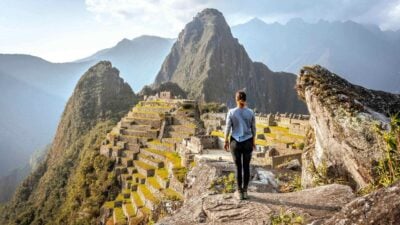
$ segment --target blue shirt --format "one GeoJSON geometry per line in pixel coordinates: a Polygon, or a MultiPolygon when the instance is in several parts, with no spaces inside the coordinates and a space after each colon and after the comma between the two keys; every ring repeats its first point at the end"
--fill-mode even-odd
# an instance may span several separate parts
{"type": "Polygon", "coordinates": [[[240,142],[245,141],[252,137],[256,135],[256,131],[255,118],[254,112],[250,109],[246,107],[242,108],[237,107],[232,109],[228,111],[226,119],[225,136],[229,135],[232,128],[232,132],[231,135],[236,141],[240,142]]]}

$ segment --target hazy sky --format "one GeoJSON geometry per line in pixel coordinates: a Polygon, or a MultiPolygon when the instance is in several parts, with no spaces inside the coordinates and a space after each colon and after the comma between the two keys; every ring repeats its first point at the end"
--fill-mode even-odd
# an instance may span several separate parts
{"type": "Polygon", "coordinates": [[[313,22],[320,19],[331,20],[352,20],[363,23],[373,23],[384,29],[396,30],[400,28],[400,0],[257,0],[164,0],[25,0],[0,0],[0,53],[23,53],[35,55],[54,62],[63,62],[78,59],[89,55],[101,49],[115,45],[122,37],[131,39],[142,34],[149,34],[167,37],[176,37],[186,23],[190,21],[195,14],[205,8],[210,7],[216,8],[222,12],[230,25],[242,23],[254,17],[258,17],[267,22],[276,22],[286,23],[290,18],[301,17],[306,21],[313,22]]]}

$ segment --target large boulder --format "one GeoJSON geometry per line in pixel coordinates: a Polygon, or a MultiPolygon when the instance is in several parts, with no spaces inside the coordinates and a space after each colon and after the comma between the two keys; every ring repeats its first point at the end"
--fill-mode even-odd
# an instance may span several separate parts
{"type": "Polygon", "coordinates": [[[306,103],[310,114],[310,124],[313,131],[309,136],[309,140],[303,155],[302,172],[302,185],[309,188],[315,184],[315,177],[326,176],[327,180],[346,182],[355,189],[363,188],[374,182],[377,176],[374,172],[374,167],[384,155],[386,146],[383,135],[378,130],[384,132],[389,129],[390,116],[400,111],[400,95],[371,90],[350,83],[319,65],[303,68],[297,81],[297,92],[306,103]]]}
{"type": "Polygon", "coordinates": [[[400,182],[390,187],[381,189],[370,194],[362,197],[357,198],[352,201],[343,207],[341,211],[335,214],[334,216],[323,223],[325,225],[334,225],[338,224],[343,225],[359,224],[368,225],[392,225],[400,223],[400,182]]]}

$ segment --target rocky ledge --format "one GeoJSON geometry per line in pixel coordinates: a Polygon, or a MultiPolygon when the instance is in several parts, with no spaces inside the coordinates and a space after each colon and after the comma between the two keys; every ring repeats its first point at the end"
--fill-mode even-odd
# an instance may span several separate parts
{"type": "Polygon", "coordinates": [[[302,182],[303,187],[313,187],[323,171],[323,176],[332,182],[339,181],[344,182],[356,189],[364,188],[376,180],[373,168],[385,153],[386,145],[382,132],[389,130],[390,117],[400,111],[400,95],[371,90],[352,84],[319,65],[303,68],[297,80],[297,88],[299,96],[305,101],[310,113],[310,124],[313,129],[309,142],[303,155],[302,182]]]}

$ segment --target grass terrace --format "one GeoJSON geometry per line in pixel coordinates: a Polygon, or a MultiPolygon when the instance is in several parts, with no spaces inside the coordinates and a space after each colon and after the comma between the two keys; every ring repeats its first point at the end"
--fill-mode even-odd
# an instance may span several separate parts
{"type": "Polygon", "coordinates": [[[173,171],[174,175],[178,180],[179,181],[182,183],[183,183],[187,173],[187,168],[185,167],[180,167],[178,168],[174,168],[173,171]]]}
{"type": "Polygon", "coordinates": [[[164,180],[168,180],[168,174],[169,176],[167,169],[165,168],[159,168],[161,169],[157,169],[155,172],[155,174],[164,180]]]}
{"type": "Polygon", "coordinates": [[[178,153],[174,152],[165,152],[166,159],[171,162],[172,162],[174,168],[180,168],[181,166],[181,158],[178,153]]]}
{"type": "Polygon", "coordinates": [[[136,216],[136,213],[134,208],[131,203],[127,203],[129,204],[125,204],[126,211],[129,217],[133,217],[136,216]]]}
{"type": "Polygon", "coordinates": [[[161,185],[160,185],[155,177],[149,177],[148,176],[147,181],[149,184],[150,185],[157,189],[157,190],[161,190],[162,189],[161,185]]]}
{"type": "Polygon", "coordinates": [[[139,208],[144,206],[144,204],[141,199],[137,192],[136,191],[132,191],[131,194],[132,197],[135,205],[139,208]]]}
{"type": "Polygon", "coordinates": [[[215,130],[211,132],[211,136],[215,136],[223,138],[225,138],[225,135],[223,131],[215,130]]]}
{"type": "Polygon", "coordinates": [[[122,207],[116,207],[115,209],[114,207],[114,211],[116,218],[117,222],[125,222],[125,217],[123,212],[122,207]]]}
{"type": "Polygon", "coordinates": [[[167,200],[178,201],[184,200],[183,199],[183,197],[179,193],[174,190],[170,188],[168,188],[162,191],[162,192],[167,200]]]}
{"type": "Polygon", "coordinates": [[[138,189],[142,192],[146,199],[154,203],[159,203],[159,199],[155,197],[147,187],[145,184],[140,184],[138,187],[138,189]]]}
{"type": "Polygon", "coordinates": [[[134,165],[142,168],[146,170],[153,170],[151,169],[155,170],[157,168],[155,167],[150,165],[138,160],[134,160],[134,165]]]}
{"type": "Polygon", "coordinates": [[[256,139],[255,144],[257,145],[264,146],[268,146],[268,142],[265,140],[260,139],[256,139]]]}
{"type": "Polygon", "coordinates": [[[103,206],[108,209],[110,209],[114,208],[114,206],[115,202],[113,201],[108,201],[106,202],[105,202],[103,206]]]}

